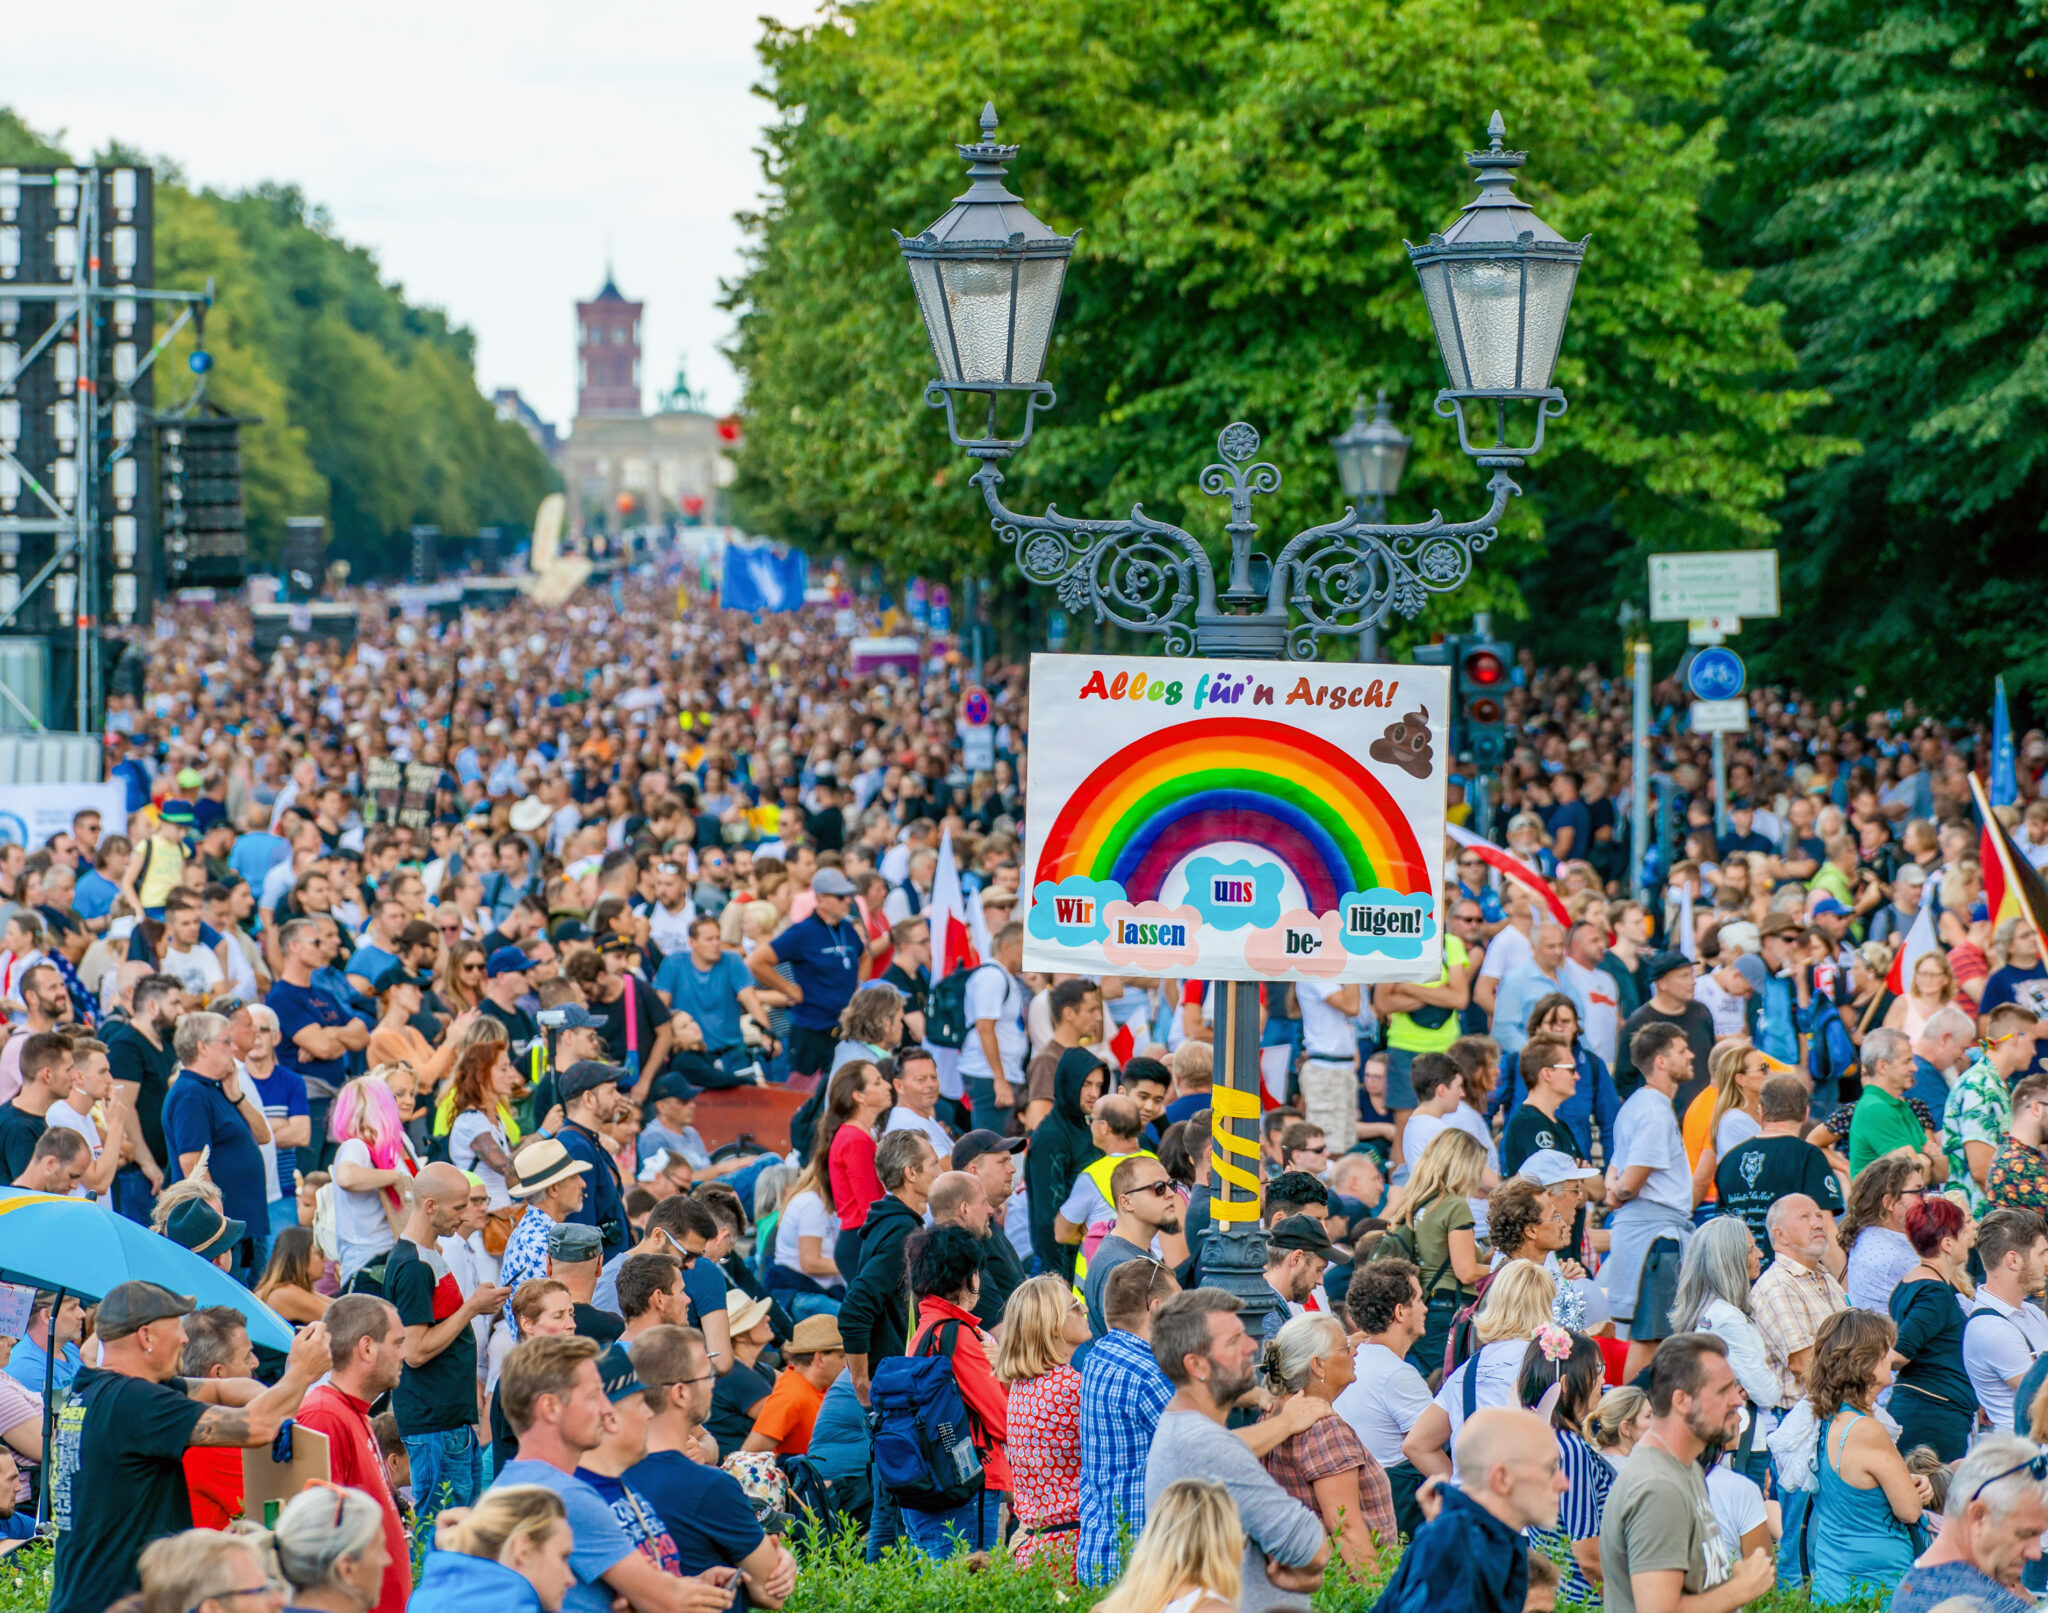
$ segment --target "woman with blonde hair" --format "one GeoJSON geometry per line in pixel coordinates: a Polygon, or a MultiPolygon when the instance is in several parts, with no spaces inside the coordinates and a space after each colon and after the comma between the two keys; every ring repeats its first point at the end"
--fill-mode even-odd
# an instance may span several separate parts
{"type": "MultiPolygon", "coordinates": [[[[1367,1575],[1377,1567],[1377,1543],[1392,1544],[1398,1537],[1391,1486],[1385,1471],[1344,1417],[1326,1417],[1284,1440],[1261,1459],[1269,1475],[1298,1502],[1319,1514],[1353,1575],[1367,1575]]],[[[1304,1395],[1332,1403],[1357,1379],[1345,1326],[1329,1313],[1304,1313],[1291,1318],[1265,1347],[1262,1370],[1266,1387],[1277,1400],[1304,1395]]]]}
{"type": "Polygon", "coordinates": [[[330,1483],[314,1483],[290,1500],[278,1516],[271,1537],[281,1575],[292,1585],[291,1607],[317,1613],[365,1613],[383,1600],[387,1577],[394,1597],[405,1594],[410,1582],[410,1560],[402,1528],[393,1516],[388,1531],[385,1511],[366,1493],[330,1483]]]}
{"type": "Polygon", "coordinates": [[[1073,1582],[1079,1529],[1080,1431],[1080,1374],[1069,1364],[1076,1349],[1091,1338],[1086,1308],[1063,1279],[1045,1274],[1026,1281],[1011,1294],[1005,1306],[995,1373],[1007,1387],[1007,1446],[1012,1476],[1012,1509],[1022,1529],[1013,1552],[1018,1565],[1046,1562],[1062,1582],[1073,1582]]]}
{"type": "Polygon", "coordinates": [[[1415,1164],[1400,1208],[1393,1219],[1392,1230],[1407,1229],[1427,1306],[1427,1322],[1423,1335],[1408,1353],[1408,1360],[1427,1377],[1442,1365],[1443,1351],[1456,1311],[1473,1302],[1489,1267],[1479,1252],[1470,1198],[1480,1190],[1487,1166],[1485,1150],[1468,1132],[1448,1126],[1431,1140],[1415,1164]]]}
{"type": "Polygon", "coordinates": [[[209,1529],[193,1529],[158,1538],[142,1549],[138,1565],[141,1587],[139,1602],[143,1613],[279,1613],[285,1604],[285,1588],[273,1581],[252,1537],[209,1529]]]}
{"type": "Polygon", "coordinates": [[[1224,1484],[1201,1480],[1179,1480],[1161,1490],[1115,1589],[1096,1605],[1096,1613],[1235,1613],[1243,1582],[1244,1532],[1234,1501],[1224,1484]]]}
{"type": "Polygon", "coordinates": [[[1646,1392],[1632,1384],[1608,1389],[1586,1421],[1587,1436],[1596,1450],[1617,1472],[1649,1424],[1650,1411],[1646,1392]]]}
{"type": "Polygon", "coordinates": [[[329,1117],[330,1135],[338,1145],[332,1168],[340,1282],[345,1293],[361,1288],[381,1295],[382,1270],[404,1218],[405,1193],[417,1169],[409,1155],[398,1106],[393,1090],[381,1080],[366,1075],[349,1081],[333,1099],[329,1117]]]}
{"type": "Polygon", "coordinates": [[[1884,1017],[1884,1027],[1901,1030],[1911,1040],[1917,1041],[1931,1015],[1955,1001],[1958,989],[1954,971],[1945,952],[1937,947],[1926,952],[1916,961],[1905,993],[1893,1000],[1884,1017]]]}
{"type": "Polygon", "coordinates": [[[847,1064],[863,1060],[876,1062],[893,1056],[903,1041],[904,997],[893,985],[876,980],[856,989],[839,1018],[840,1040],[835,1049],[832,1066],[834,1072],[847,1064]]]}
{"type": "Polygon", "coordinates": [[[576,1577],[569,1557],[575,1542],[562,1500],[554,1491],[534,1484],[493,1487],[480,1496],[460,1521],[440,1529],[434,1550],[427,1555],[420,1583],[407,1603],[407,1613],[475,1613],[488,1607],[495,1613],[557,1613],[576,1577]]]}
{"type": "MultiPolygon", "coordinates": [[[[1709,1058],[1710,1082],[1688,1109],[1686,1131],[1692,1134],[1694,1113],[1704,1113],[1704,1122],[1697,1127],[1700,1144],[1693,1168],[1695,1195],[1702,1203],[1714,1199],[1714,1175],[1720,1161],[1744,1142],[1761,1135],[1762,1125],[1760,1099],[1762,1088],[1772,1073],[1772,1059],[1745,1039],[1730,1039],[1717,1045],[1709,1058]]],[[[1689,1149],[1694,1138],[1687,1136],[1689,1149]]]]}
{"type": "Polygon", "coordinates": [[[1440,1389],[1403,1441],[1402,1453],[1423,1475],[1451,1473],[1448,1450],[1467,1417],[1480,1408],[1518,1405],[1516,1386],[1527,1344],[1540,1328],[1551,1325],[1557,1283],[1542,1266],[1523,1258],[1509,1262],[1494,1274],[1472,1320],[1477,1349],[1466,1361],[1444,1373],[1440,1389]]]}

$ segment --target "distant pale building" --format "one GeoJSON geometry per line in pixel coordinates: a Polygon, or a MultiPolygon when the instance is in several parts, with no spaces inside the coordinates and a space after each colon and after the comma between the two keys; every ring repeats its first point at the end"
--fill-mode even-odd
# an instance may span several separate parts
{"type": "Polygon", "coordinates": [[[668,520],[712,520],[719,490],[731,481],[733,470],[726,453],[733,427],[689,406],[683,392],[665,394],[663,411],[650,416],[641,411],[641,303],[626,300],[609,276],[595,300],[578,303],[578,411],[569,433],[553,453],[568,498],[570,538],[668,520]]]}
{"type": "Polygon", "coordinates": [[[541,417],[516,389],[502,388],[494,392],[492,401],[498,418],[520,425],[539,448],[552,460],[557,454],[562,440],[553,425],[541,417]]]}

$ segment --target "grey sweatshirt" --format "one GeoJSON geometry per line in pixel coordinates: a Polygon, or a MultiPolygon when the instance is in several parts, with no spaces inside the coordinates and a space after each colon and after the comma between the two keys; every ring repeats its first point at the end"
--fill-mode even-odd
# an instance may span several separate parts
{"type": "Polygon", "coordinates": [[[1151,1515],[1163,1490],[1177,1480],[1196,1479],[1223,1483],[1235,1501],[1247,1536],[1240,1613],[1263,1613],[1270,1608],[1308,1609],[1309,1596],[1275,1588],[1264,1573],[1267,1556],[1291,1567],[1312,1563],[1327,1534],[1320,1518],[1289,1495],[1233,1433],[1198,1412],[1168,1411],[1161,1416],[1150,1448],[1145,1489],[1147,1516],[1151,1515]]]}

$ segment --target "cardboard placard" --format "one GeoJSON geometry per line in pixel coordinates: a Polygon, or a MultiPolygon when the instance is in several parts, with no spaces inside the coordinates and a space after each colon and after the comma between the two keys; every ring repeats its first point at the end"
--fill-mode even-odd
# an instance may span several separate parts
{"type": "Polygon", "coordinates": [[[268,1446],[243,1449],[244,1516],[260,1520],[264,1503],[289,1501],[311,1483],[331,1480],[331,1462],[328,1436],[295,1422],[292,1429],[292,1461],[286,1465],[274,1462],[268,1446]]]}

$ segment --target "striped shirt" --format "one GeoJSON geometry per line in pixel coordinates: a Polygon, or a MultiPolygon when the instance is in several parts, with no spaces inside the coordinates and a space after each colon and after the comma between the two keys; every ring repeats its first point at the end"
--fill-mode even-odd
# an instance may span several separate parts
{"type": "Polygon", "coordinates": [[[1559,1447],[1560,1465],[1571,1486],[1559,1500],[1559,1523],[1555,1530],[1526,1529],[1524,1533],[1534,1547],[1558,1562],[1565,1576],[1559,1597],[1591,1604],[1600,1592],[1586,1580],[1571,1548],[1576,1540],[1598,1540],[1608,1494],[1616,1478],[1615,1470],[1577,1433],[1560,1428],[1554,1432],[1559,1447]]]}

